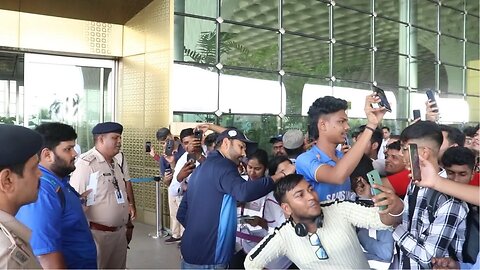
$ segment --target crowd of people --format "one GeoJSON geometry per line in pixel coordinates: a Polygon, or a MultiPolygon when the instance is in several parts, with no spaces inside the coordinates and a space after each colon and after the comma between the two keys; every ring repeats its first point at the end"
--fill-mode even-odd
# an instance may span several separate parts
{"type": "MultiPolygon", "coordinates": [[[[453,126],[438,124],[440,112],[434,101],[427,99],[425,120],[415,119],[397,134],[382,123],[386,110],[379,97],[374,93],[365,98],[365,124],[351,129],[348,123],[348,103],[344,100],[330,96],[318,98],[310,107],[308,113],[308,130],[291,129],[270,138],[271,152],[261,149],[239,129],[211,124],[202,124],[182,130],[177,138],[166,126],[155,132],[160,151],[150,146],[150,156],[158,162],[163,182],[167,185],[170,217],[170,235],[164,243],[179,245],[182,269],[223,269],[369,269],[476,269],[480,268],[478,257],[479,153],[479,125],[467,127],[462,131],[453,126]]],[[[95,146],[79,156],[75,150],[76,131],[70,126],[62,123],[44,123],[32,130],[18,126],[0,125],[0,143],[5,146],[0,153],[0,245],[0,268],[108,268],[125,269],[127,249],[136,215],[134,194],[125,157],[121,151],[122,124],[113,122],[97,124],[92,130],[95,146]]]]}

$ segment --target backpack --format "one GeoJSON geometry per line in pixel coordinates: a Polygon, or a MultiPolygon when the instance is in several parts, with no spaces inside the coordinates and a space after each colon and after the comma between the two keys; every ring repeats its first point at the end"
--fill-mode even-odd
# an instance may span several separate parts
{"type": "MultiPolygon", "coordinates": [[[[462,252],[463,262],[470,263],[475,263],[479,250],[479,210],[478,206],[468,204],[469,211],[466,218],[466,224],[465,241],[463,245],[462,252]]],[[[429,215],[429,220],[431,224],[434,220],[434,214],[437,209],[437,200],[441,193],[437,191],[430,189],[431,192],[427,207],[429,215]]],[[[455,259],[453,249],[450,245],[448,249],[450,255],[455,259]]]]}

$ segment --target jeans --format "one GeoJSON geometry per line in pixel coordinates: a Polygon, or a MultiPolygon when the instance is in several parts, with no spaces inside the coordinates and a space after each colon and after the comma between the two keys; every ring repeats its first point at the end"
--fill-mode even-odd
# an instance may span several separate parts
{"type": "Polygon", "coordinates": [[[186,261],[182,259],[181,262],[181,269],[227,269],[228,264],[205,265],[200,265],[192,264],[185,262],[186,261]]]}

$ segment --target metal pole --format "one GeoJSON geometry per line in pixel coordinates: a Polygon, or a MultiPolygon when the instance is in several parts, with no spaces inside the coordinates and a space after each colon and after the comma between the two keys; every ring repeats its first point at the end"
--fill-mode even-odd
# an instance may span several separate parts
{"type": "Polygon", "coordinates": [[[161,204],[161,195],[160,180],[160,176],[155,176],[154,179],[156,183],[155,182],[156,192],[156,221],[155,232],[149,234],[149,236],[155,239],[162,237],[163,233],[162,223],[161,204]]]}

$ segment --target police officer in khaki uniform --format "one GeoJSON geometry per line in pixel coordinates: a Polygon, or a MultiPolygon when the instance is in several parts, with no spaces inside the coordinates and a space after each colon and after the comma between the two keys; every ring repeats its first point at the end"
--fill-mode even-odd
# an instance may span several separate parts
{"type": "Polygon", "coordinates": [[[36,201],[38,193],[39,184],[39,180],[41,173],[37,166],[39,161],[37,153],[41,148],[43,143],[41,135],[34,131],[23,127],[10,125],[0,124],[0,238],[0,268],[5,269],[15,269],[19,268],[30,269],[34,268],[42,269],[33,253],[29,243],[31,231],[14,217],[21,206],[36,201]]]}
{"type": "Polygon", "coordinates": [[[92,189],[92,191],[87,198],[85,213],[97,247],[97,252],[98,268],[103,269],[107,268],[126,269],[127,240],[126,237],[126,225],[128,221],[129,205],[124,178],[119,165],[114,157],[119,153],[121,146],[121,136],[123,129],[122,125],[114,122],[106,122],[98,124],[93,128],[92,132],[94,136],[95,146],[87,152],[81,155],[75,164],[76,168],[71,177],[70,184],[81,194],[87,190],[92,189]]]}

